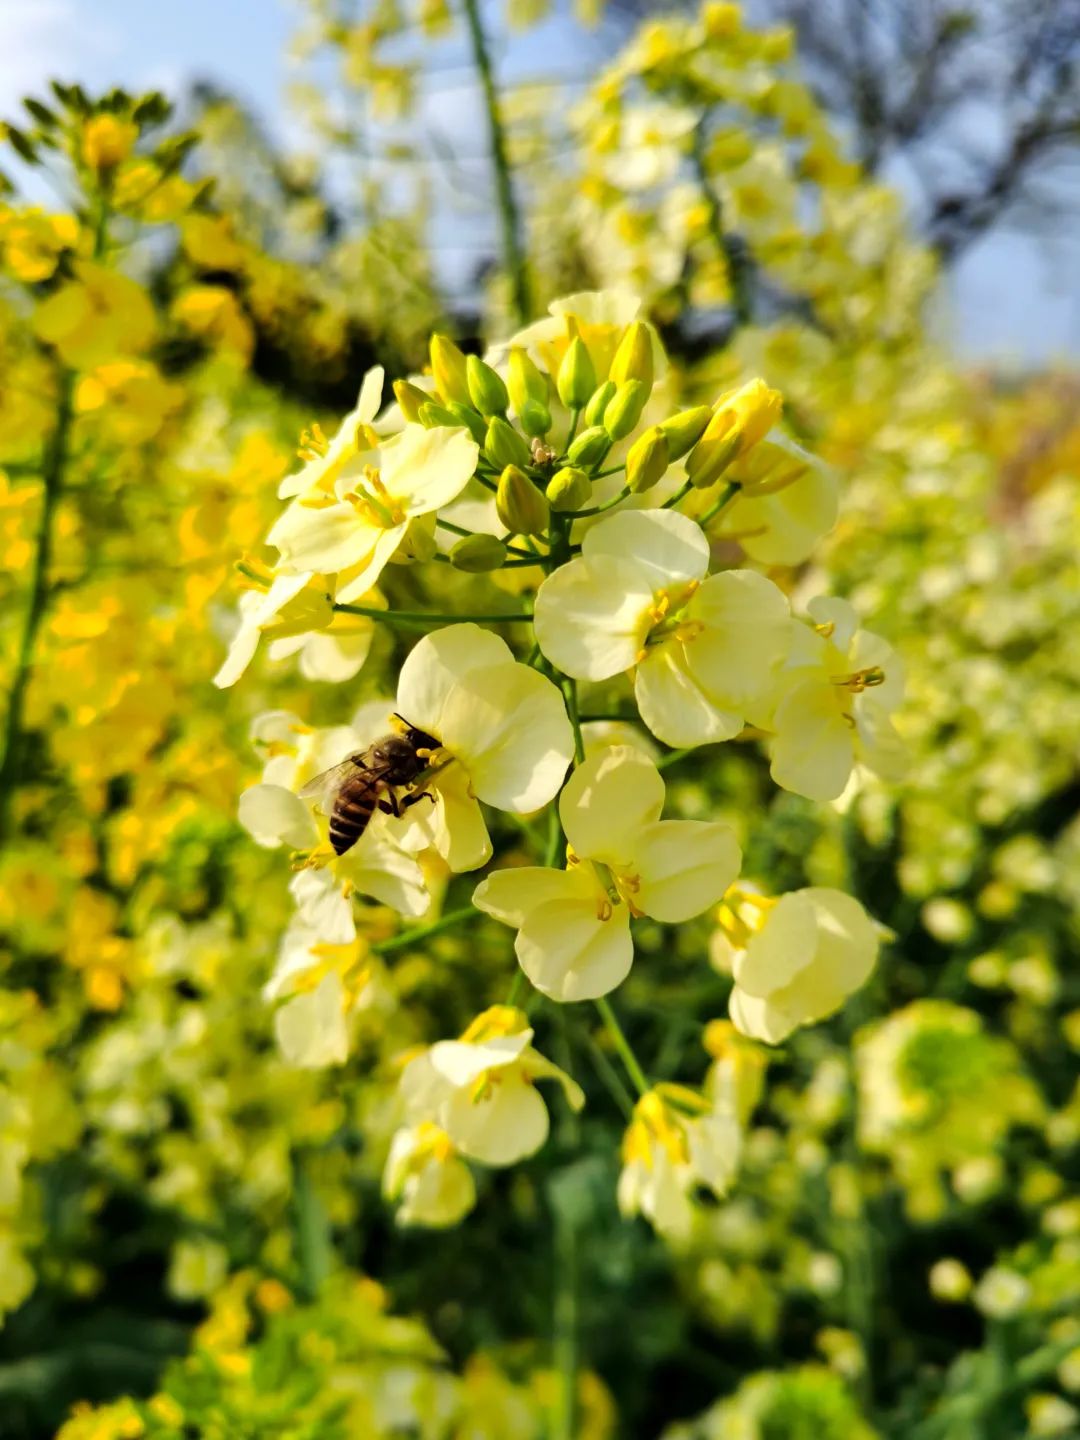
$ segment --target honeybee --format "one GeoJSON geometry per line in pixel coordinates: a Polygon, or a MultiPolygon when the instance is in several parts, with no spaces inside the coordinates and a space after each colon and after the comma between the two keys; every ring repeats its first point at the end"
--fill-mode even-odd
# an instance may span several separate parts
{"type": "Polygon", "coordinates": [[[366,748],[316,776],[298,792],[300,799],[315,799],[324,815],[329,816],[329,841],[336,855],[341,856],[359,842],[377,808],[398,818],[406,808],[426,798],[434,802],[432,792],[424,790],[398,797],[395,789],[412,785],[425,768],[430,757],[439,747],[438,740],[396,716],[402,722],[403,732],[383,735],[366,748]]]}

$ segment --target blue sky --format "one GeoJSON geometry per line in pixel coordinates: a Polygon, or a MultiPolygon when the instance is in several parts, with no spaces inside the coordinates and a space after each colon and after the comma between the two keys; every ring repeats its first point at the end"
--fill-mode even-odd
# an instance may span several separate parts
{"type": "MultiPolygon", "coordinates": [[[[194,76],[214,78],[254,107],[278,134],[291,133],[284,97],[289,74],[284,52],[297,18],[289,0],[0,0],[0,115],[16,115],[20,96],[41,92],[50,76],[79,80],[92,89],[119,83],[133,89],[159,88],[174,93],[194,76]]],[[[1031,363],[1080,354],[1080,241],[1074,233],[1037,237],[998,231],[973,249],[956,272],[942,300],[940,330],[966,357],[1031,363]]],[[[441,121],[448,134],[472,111],[468,91],[459,91],[441,121]]],[[[475,238],[466,240],[458,264],[465,263],[476,248],[475,238]]],[[[478,238],[475,212],[462,233],[478,238]]],[[[538,47],[550,59],[567,47],[538,47]]]]}

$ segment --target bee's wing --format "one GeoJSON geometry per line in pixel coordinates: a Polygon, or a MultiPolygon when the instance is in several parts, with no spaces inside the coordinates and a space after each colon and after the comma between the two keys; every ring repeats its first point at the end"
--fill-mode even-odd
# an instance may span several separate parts
{"type": "Polygon", "coordinates": [[[304,785],[297,793],[300,800],[314,800],[324,812],[342,783],[359,768],[363,768],[362,752],[358,752],[315,776],[304,785]]]}

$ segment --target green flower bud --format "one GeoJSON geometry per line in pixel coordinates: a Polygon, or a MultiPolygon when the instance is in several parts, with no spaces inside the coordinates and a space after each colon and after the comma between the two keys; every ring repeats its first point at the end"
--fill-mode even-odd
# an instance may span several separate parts
{"type": "Polygon", "coordinates": [[[477,534],[460,539],[450,550],[449,557],[452,564],[460,570],[472,573],[480,573],[492,571],[500,568],[506,559],[507,553],[505,545],[495,537],[487,534],[477,534]]]}
{"type": "Polygon", "coordinates": [[[487,416],[504,413],[510,401],[506,385],[496,371],[476,355],[467,356],[466,367],[469,393],[473,405],[483,415],[487,416]]]}
{"type": "Polygon", "coordinates": [[[544,435],[551,429],[552,417],[546,405],[541,402],[529,399],[518,410],[519,421],[526,434],[532,437],[540,437],[544,435]]]}
{"type": "Polygon", "coordinates": [[[701,437],[711,418],[713,412],[709,406],[702,405],[679,413],[661,423],[661,427],[668,441],[671,461],[677,460],[689,451],[701,437]]]}
{"type": "Polygon", "coordinates": [[[614,382],[609,380],[602,383],[593,394],[585,408],[584,417],[587,426],[595,426],[603,423],[604,413],[607,406],[616,393],[617,387],[614,382]]]}
{"type": "Polygon", "coordinates": [[[546,497],[552,509],[559,512],[572,511],[586,507],[591,497],[592,487],[589,478],[582,470],[571,466],[567,466],[557,471],[546,487],[546,497]]]}
{"type": "Polygon", "coordinates": [[[636,379],[645,386],[647,394],[651,391],[654,381],[653,350],[653,328],[646,322],[636,320],[628,326],[619,343],[609,371],[609,377],[617,386],[636,379]]]}
{"type": "Polygon", "coordinates": [[[562,402],[570,409],[580,409],[585,406],[596,388],[596,377],[593,362],[585,343],[578,335],[571,341],[560,365],[557,378],[557,391],[562,402]]]}
{"type": "Polygon", "coordinates": [[[452,401],[446,408],[455,419],[456,423],[466,427],[478,445],[483,445],[486,437],[486,426],[483,418],[474,408],[452,401]]]}
{"type": "Polygon", "coordinates": [[[593,426],[581,432],[571,444],[567,453],[567,458],[571,465],[590,468],[600,463],[606,455],[612,443],[611,438],[602,426],[593,426]]]}
{"type": "Polygon", "coordinates": [[[456,427],[462,426],[463,422],[449,407],[431,399],[427,399],[419,408],[418,416],[419,422],[429,429],[441,426],[456,427]]]}
{"type": "Polygon", "coordinates": [[[613,440],[620,440],[631,433],[639,421],[649,394],[648,388],[640,381],[630,380],[619,385],[615,395],[605,409],[603,419],[604,427],[613,440]]]}
{"type": "Polygon", "coordinates": [[[467,405],[471,403],[467,373],[466,358],[462,351],[446,336],[436,333],[431,337],[430,346],[431,369],[439,395],[444,402],[454,400],[467,405]]]}
{"type": "Polygon", "coordinates": [[[431,396],[407,380],[398,380],[393,383],[393,392],[406,421],[410,423],[420,423],[420,408],[431,401],[431,396]]]}
{"type": "Polygon", "coordinates": [[[651,488],[662,478],[670,463],[668,441],[660,426],[653,426],[634,442],[627,455],[625,470],[627,487],[635,494],[644,492],[651,488]]]}
{"type": "Polygon", "coordinates": [[[489,419],[484,444],[484,452],[494,465],[501,469],[508,465],[527,466],[531,460],[531,452],[523,437],[502,417],[496,416],[489,419]]]}
{"type": "Polygon", "coordinates": [[[442,426],[457,427],[463,423],[447,407],[430,400],[426,400],[419,408],[418,416],[419,422],[427,428],[434,428],[442,426]]]}
{"type": "Polygon", "coordinates": [[[520,417],[527,403],[532,402],[547,407],[549,391],[547,379],[530,358],[525,350],[515,346],[509,353],[507,385],[510,401],[520,417]]]}
{"type": "Polygon", "coordinates": [[[547,501],[526,474],[514,464],[508,464],[500,477],[496,494],[496,509],[500,520],[510,533],[521,535],[542,535],[547,528],[549,517],[549,509],[547,501]]]}

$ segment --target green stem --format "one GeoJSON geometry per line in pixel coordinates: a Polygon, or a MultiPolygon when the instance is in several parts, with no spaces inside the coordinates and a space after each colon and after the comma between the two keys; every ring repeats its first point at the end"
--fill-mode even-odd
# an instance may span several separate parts
{"type": "Polygon", "coordinates": [[[584,746],[578,709],[576,681],[568,678],[563,678],[560,683],[565,698],[568,716],[573,730],[575,753],[575,764],[580,765],[584,759],[584,746]]]}
{"type": "Polygon", "coordinates": [[[661,508],[672,508],[678,505],[689,493],[693,487],[692,481],[687,480],[681,488],[663,504],[661,508]]]}
{"type": "Polygon", "coordinates": [[[738,482],[732,481],[727,484],[717,499],[699,519],[699,524],[703,528],[721,512],[739,493],[741,488],[738,482]]]}
{"type": "Polygon", "coordinates": [[[645,1096],[650,1090],[649,1082],[630,1045],[606,996],[598,999],[594,1002],[616,1050],[619,1054],[639,1096],[645,1096]]]}
{"type": "Polygon", "coordinates": [[[471,905],[451,912],[429,923],[412,929],[370,946],[373,952],[383,957],[412,947],[433,936],[476,918],[478,911],[471,905]]]}
{"type": "Polygon", "coordinates": [[[479,0],[462,0],[475,65],[480,82],[488,122],[490,155],[494,176],[499,215],[504,267],[510,281],[513,304],[518,323],[523,325],[528,321],[531,311],[525,253],[522,238],[523,225],[514,189],[506,142],[506,134],[487,41],[480,13],[479,0]]]}
{"type": "MultiPolygon", "coordinates": [[[[554,1283],[552,1339],[552,1357],[557,1383],[551,1421],[551,1440],[574,1440],[578,1434],[577,1375],[579,1362],[578,1323],[579,1257],[578,1218],[572,1205],[567,1205],[562,1193],[556,1191],[553,1197],[554,1243],[554,1283]]],[[[576,1116],[563,1099],[558,1122],[559,1138],[567,1148],[576,1148],[580,1140],[580,1129],[576,1116]]],[[[569,1073],[572,1065],[565,1010],[560,1007],[558,1015],[557,1063],[569,1073]]]]}
{"type": "Polygon", "coordinates": [[[525,980],[524,973],[517,967],[512,980],[504,1003],[507,1006],[515,1006],[518,1002],[525,980]]]}
{"type": "Polygon", "coordinates": [[[703,125],[699,125],[694,135],[693,160],[705,203],[709,232],[727,269],[735,329],[749,324],[752,319],[751,268],[748,257],[732,235],[724,230],[721,202],[713,186],[707,169],[703,125]]]}
{"type": "Polygon", "coordinates": [[[628,486],[624,486],[614,497],[600,505],[568,513],[568,519],[575,520],[600,514],[613,508],[628,498],[631,492],[628,486]]]}
{"type": "Polygon", "coordinates": [[[23,755],[25,703],[33,666],[35,646],[49,600],[48,579],[53,547],[55,517],[62,490],[73,411],[74,375],[67,369],[61,372],[56,424],[45,456],[43,470],[43,489],[29,593],[17,655],[4,726],[3,758],[0,762],[0,845],[10,835],[14,794],[19,781],[23,755]]]}
{"type": "Polygon", "coordinates": [[[676,749],[671,751],[659,759],[656,763],[656,768],[661,771],[682,759],[693,751],[691,746],[690,748],[676,749]]]}
{"type": "Polygon", "coordinates": [[[424,626],[445,623],[515,623],[532,621],[532,613],[507,614],[473,613],[451,614],[440,612],[423,612],[382,609],[349,603],[336,603],[333,607],[335,611],[365,616],[388,623],[409,626],[417,625],[424,626]]]}

